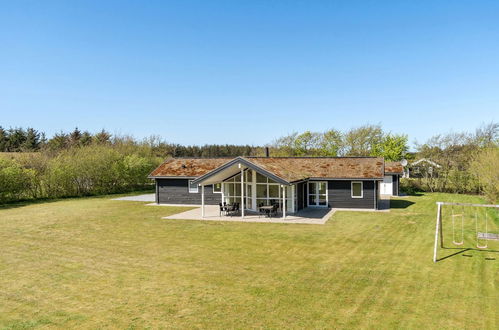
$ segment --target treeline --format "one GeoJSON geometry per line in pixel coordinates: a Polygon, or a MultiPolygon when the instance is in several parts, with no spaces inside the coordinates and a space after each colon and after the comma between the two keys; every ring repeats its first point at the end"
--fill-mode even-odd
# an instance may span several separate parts
{"type": "Polygon", "coordinates": [[[417,178],[412,178],[403,182],[405,189],[422,191],[485,194],[489,200],[494,202],[499,200],[499,123],[491,123],[478,128],[474,133],[464,132],[435,135],[423,144],[416,144],[416,153],[409,155],[411,160],[416,160],[424,158],[436,163],[439,167],[432,166],[431,171],[427,170],[417,178]]]}
{"type": "Polygon", "coordinates": [[[383,157],[387,160],[400,160],[405,157],[408,150],[408,139],[407,135],[393,134],[384,131],[380,125],[365,125],[343,132],[338,130],[332,129],[322,132],[316,132],[306,131],[302,133],[293,133],[275,140],[272,144],[274,155],[291,156],[377,156],[383,157]]]}
{"type": "Polygon", "coordinates": [[[166,142],[155,136],[139,141],[130,136],[122,136],[114,135],[104,130],[94,134],[87,131],[81,131],[77,128],[70,132],[60,132],[47,139],[45,134],[33,128],[16,128],[4,129],[0,126],[0,180],[0,203],[29,199],[71,197],[126,192],[142,189],[152,189],[151,180],[147,178],[148,174],[166,158],[171,157],[226,157],[263,155],[264,148],[251,146],[225,145],[185,146],[166,142]]]}
{"type": "Polygon", "coordinates": [[[113,135],[105,130],[93,134],[87,131],[82,131],[77,128],[70,132],[59,132],[55,134],[49,139],[46,138],[46,134],[33,128],[24,129],[19,127],[6,129],[0,126],[0,152],[31,152],[46,151],[57,152],[78,147],[82,147],[95,145],[121,146],[125,145],[148,149],[157,156],[165,158],[169,156],[174,157],[216,157],[255,156],[264,154],[264,148],[247,145],[219,145],[187,146],[166,142],[156,135],[143,140],[139,141],[130,136],[125,135],[123,136],[113,135]]]}
{"type": "MultiPolygon", "coordinates": [[[[140,141],[130,136],[115,136],[104,130],[94,134],[77,128],[70,132],[60,132],[48,139],[44,133],[31,128],[16,128],[4,129],[0,127],[0,158],[0,203],[24,199],[51,198],[126,192],[151,187],[151,182],[146,176],[167,157],[217,157],[262,156],[266,153],[263,146],[220,145],[186,146],[166,142],[156,135],[140,141]]],[[[492,123],[482,126],[472,133],[454,133],[437,135],[422,144],[416,144],[416,152],[408,153],[408,136],[385,132],[380,125],[364,125],[344,132],[333,129],[322,132],[311,132],[293,133],[277,139],[268,145],[272,156],[381,156],[388,160],[408,159],[410,163],[423,157],[441,165],[439,169],[420,178],[403,180],[403,187],[408,191],[420,190],[465,193],[483,193],[492,201],[497,201],[499,196],[499,124],[492,123]]]]}

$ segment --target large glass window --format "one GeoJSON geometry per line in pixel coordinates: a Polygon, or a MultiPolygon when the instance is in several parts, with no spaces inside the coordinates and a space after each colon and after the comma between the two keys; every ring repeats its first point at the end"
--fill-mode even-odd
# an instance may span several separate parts
{"type": "Polygon", "coordinates": [[[259,183],[267,183],[267,177],[266,177],[263,175],[259,173],[256,173],[256,182],[259,183]]]}
{"type": "Polygon", "coordinates": [[[252,181],[252,175],[253,171],[252,170],[248,170],[245,172],[246,176],[246,182],[247,182],[251,183],[252,181]]]}
{"type": "Polygon", "coordinates": [[[256,193],[257,198],[267,198],[267,184],[257,184],[257,188],[256,193]]]}
{"type": "MultiPolygon", "coordinates": [[[[280,206],[282,203],[282,189],[280,185],[267,177],[255,171],[249,169],[244,172],[244,180],[245,208],[252,209],[257,209],[259,205],[270,205],[277,204],[280,206]],[[255,179],[256,184],[253,183],[255,179]]],[[[241,178],[239,174],[223,182],[224,201],[228,203],[241,202],[241,178]]],[[[288,212],[292,212],[296,197],[291,187],[288,187],[286,193],[287,204],[288,212]]]]}
{"type": "MultiPolygon", "coordinates": [[[[236,203],[241,203],[241,176],[242,175],[238,174],[223,182],[223,190],[224,202],[231,204],[236,203]]],[[[248,199],[246,198],[245,201],[245,206],[247,209],[248,205],[248,199]]],[[[246,189],[246,181],[244,184],[244,189],[246,189]]],[[[251,197],[247,195],[244,197],[251,197]]]]}
{"type": "Polygon", "coordinates": [[[226,182],[228,183],[224,183],[224,194],[227,196],[234,196],[235,191],[234,184],[233,182],[226,182]]]}
{"type": "Polygon", "coordinates": [[[269,198],[279,198],[280,187],[279,185],[271,184],[269,185],[268,186],[268,192],[269,198]]]}

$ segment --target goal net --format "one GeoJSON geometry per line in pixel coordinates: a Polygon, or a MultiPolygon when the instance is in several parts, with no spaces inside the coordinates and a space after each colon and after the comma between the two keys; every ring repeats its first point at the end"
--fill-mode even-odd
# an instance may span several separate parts
{"type": "Polygon", "coordinates": [[[437,213],[433,262],[438,261],[438,249],[476,250],[499,252],[499,205],[463,203],[443,202],[437,202],[437,213]]]}

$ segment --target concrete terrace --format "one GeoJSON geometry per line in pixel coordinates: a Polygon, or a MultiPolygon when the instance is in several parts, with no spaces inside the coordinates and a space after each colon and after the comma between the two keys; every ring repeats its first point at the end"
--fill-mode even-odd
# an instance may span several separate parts
{"type": "Polygon", "coordinates": [[[335,213],[335,209],[308,208],[300,211],[292,215],[287,215],[285,219],[279,216],[270,218],[262,215],[261,216],[254,212],[246,211],[245,217],[237,216],[220,216],[219,206],[215,205],[205,205],[205,218],[202,217],[200,207],[187,211],[170,216],[164,217],[162,219],[189,220],[216,221],[252,222],[263,223],[282,223],[305,224],[324,224],[335,213]]]}
{"type": "MultiPolygon", "coordinates": [[[[372,212],[389,212],[390,200],[390,196],[381,195],[379,206],[379,210],[366,209],[322,208],[306,208],[294,214],[289,214],[283,219],[280,214],[276,217],[269,218],[251,211],[246,211],[244,219],[239,216],[220,216],[219,206],[215,205],[205,205],[205,217],[203,218],[201,214],[201,209],[200,205],[170,204],[161,204],[151,203],[146,205],[151,206],[173,206],[196,207],[190,210],[162,218],[162,219],[177,220],[217,221],[247,222],[250,223],[278,223],[301,224],[325,224],[333,215],[337,211],[372,212]]],[[[144,194],[146,195],[129,196],[125,197],[115,198],[112,200],[132,201],[149,202],[154,200],[154,194],[144,194]]]]}
{"type": "Polygon", "coordinates": [[[179,220],[217,221],[249,222],[247,223],[277,223],[300,224],[324,224],[333,216],[336,211],[384,212],[388,212],[389,208],[384,208],[380,210],[360,209],[342,209],[334,208],[330,209],[324,208],[308,208],[301,210],[294,214],[290,214],[283,218],[281,216],[269,218],[254,212],[246,211],[245,217],[237,216],[220,216],[219,206],[213,205],[205,205],[205,218],[202,217],[200,207],[180,213],[165,217],[162,219],[179,220]]]}

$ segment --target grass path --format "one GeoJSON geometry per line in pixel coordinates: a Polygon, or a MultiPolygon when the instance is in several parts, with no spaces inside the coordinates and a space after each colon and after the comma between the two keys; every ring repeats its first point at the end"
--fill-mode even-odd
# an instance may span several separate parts
{"type": "MultiPolygon", "coordinates": [[[[232,328],[260,327],[271,328],[411,328],[499,328],[499,253],[470,250],[435,264],[431,262],[436,200],[457,200],[454,195],[428,194],[394,201],[395,208],[390,213],[338,212],[324,225],[297,225],[161,220],[162,216],[178,213],[182,208],[152,207],[136,202],[113,201],[108,198],[88,198],[0,208],[0,328],[26,328],[37,327],[60,328],[159,328],[163,327],[232,328]]],[[[476,196],[458,196],[460,201],[477,202],[476,196]]],[[[491,230],[499,233],[498,219],[490,222],[491,230]]],[[[443,256],[456,250],[444,250],[439,252],[443,256]]],[[[499,241],[490,246],[499,251],[499,241]]],[[[444,227],[448,241],[448,222],[444,227]]]]}

